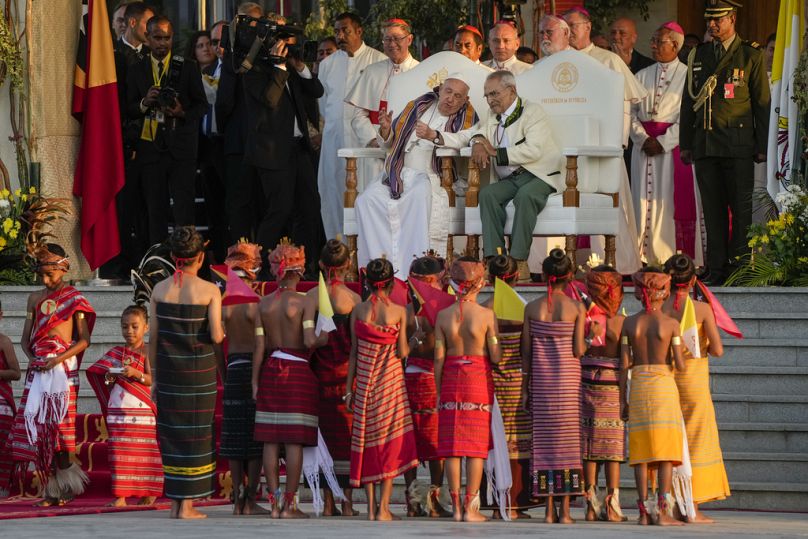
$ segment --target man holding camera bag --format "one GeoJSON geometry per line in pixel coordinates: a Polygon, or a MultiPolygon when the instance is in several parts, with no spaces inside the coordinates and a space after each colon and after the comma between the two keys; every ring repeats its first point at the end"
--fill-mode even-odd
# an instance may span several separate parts
{"type": "Polygon", "coordinates": [[[194,62],[186,61],[180,56],[172,55],[173,28],[169,18],[157,15],[148,20],[146,36],[151,53],[130,68],[127,77],[128,116],[142,125],[135,151],[141,169],[143,196],[147,206],[149,238],[150,244],[162,242],[168,233],[169,195],[173,198],[174,226],[194,225],[196,163],[200,122],[208,107],[199,69],[194,62]]]}
{"type": "MultiPolygon", "coordinates": [[[[257,240],[268,252],[283,236],[290,235],[295,244],[303,245],[308,253],[318,253],[324,242],[314,153],[309,139],[307,125],[311,101],[323,96],[323,86],[311,73],[298,54],[290,54],[287,48],[289,39],[280,34],[266,38],[264,49],[272,47],[263,58],[256,58],[253,67],[243,74],[248,126],[248,135],[244,161],[257,169],[265,200],[264,215],[258,229],[257,240]]],[[[307,272],[308,277],[315,275],[311,264],[307,272]]]]}

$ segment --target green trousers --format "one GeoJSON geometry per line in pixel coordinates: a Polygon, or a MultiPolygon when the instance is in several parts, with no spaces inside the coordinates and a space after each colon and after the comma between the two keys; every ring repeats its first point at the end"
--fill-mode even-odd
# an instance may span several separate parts
{"type": "Polygon", "coordinates": [[[529,172],[525,171],[517,175],[512,175],[482,188],[479,195],[479,200],[483,232],[484,252],[485,256],[495,256],[499,247],[505,253],[504,232],[506,221],[506,206],[513,199],[515,210],[511,238],[510,256],[518,260],[527,260],[538,215],[545,206],[549,195],[555,192],[555,189],[539,178],[529,172]]]}

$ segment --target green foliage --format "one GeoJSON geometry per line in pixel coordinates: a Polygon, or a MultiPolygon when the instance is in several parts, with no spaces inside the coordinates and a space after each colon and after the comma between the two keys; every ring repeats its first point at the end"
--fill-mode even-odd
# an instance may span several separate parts
{"type": "Polygon", "coordinates": [[[430,50],[434,52],[442,50],[443,43],[451,37],[458,26],[466,21],[468,13],[467,8],[469,3],[464,0],[380,0],[371,7],[365,31],[365,42],[381,50],[381,24],[385,21],[392,18],[400,18],[406,20],[411,25],[415,38],[426,42],[430,50]]]}
{"type": "Polygon", "coordinates": [[[339,14],[344,12],[349,11],[346,0],[320,0],[318,3],[319,9],[312,10],[307,19],[305,25],[305,35],[309,39],[318,41],[326,37],[333,36],[333,27],[334,17],[339,14]]]}
{"type": "Polygon", "coordinates": [[[752,224],[748,233],[750,252],[740,258],[740,267],[727,279],[727,285],[750,286],[808,286],[808,194],[798,186],[792,184],[787,191],[779,194],[776,198],[781,210],[778,216],[764,223],[752,224]]]}
{"type": "Polygon", "coordinates": [[[590,13],[592,20],[593,32],[604,34],[608,31],[609,25],[622,13],[630,11],[639,13],[643,20],[648,20],[649,16],[649,4],[655,0],[585,0],[584,4],[586,8],[590,13]]]}

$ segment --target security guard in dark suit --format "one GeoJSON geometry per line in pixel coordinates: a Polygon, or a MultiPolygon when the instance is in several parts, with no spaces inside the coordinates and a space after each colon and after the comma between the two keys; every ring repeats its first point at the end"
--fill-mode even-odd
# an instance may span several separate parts
{"type": "Polygon", "coordinates": [[[694,163],[700,192],[707,235],[707,263],[709,274],[705,281],[720,286],[731,271],[734,260],[746,251],[747,230],[752,221],[752,196],[754,181],[754,162],[763,162],[766,157],[770,102],[770,92],[763,54],[756,45],[742,40],[735,32],[737,8],[742,7],[737,0],[707,0],[704,14],[712,40],[692,50],[688,59],[688,78],[681,105],[680,128],[681,159],[686,164],[694,163]]]}

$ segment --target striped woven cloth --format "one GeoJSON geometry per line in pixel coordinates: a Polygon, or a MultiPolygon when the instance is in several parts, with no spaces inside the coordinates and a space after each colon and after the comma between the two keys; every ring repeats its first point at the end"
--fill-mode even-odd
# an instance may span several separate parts
{"type": "Polygon", "coordinates": [[[439,416],[438,454],[441,458],[454,457],[473,457],[486,459],[493,444],[491,433],[491,412],[494,400],[494,391],[492,374],[489,358],[484,356],[447,356],[444,363],[440,395],[439,416]]]}
{"type": "Polygon", "coordinates": [[[249,460],[261,458],[263,451],[263,444],[254,440],[254,430],[256,406],[252,396],[252,353],[240,353],[238,354],[229,354],[227,360],[227,373],[223,388],[222,405],[222,431],[219,452],[221,457],[236,460],[249,460]]]}
{"type": "Polygon", "coordinates": [[[574,322],[548,322],[529,320],[532,346],[531,391],[531,404],[533,424],[533,448],[532,469],[534,495],[566,495],[583,493],[583,484],[580,421],[580,403],[581,369],[580,362],[572,353],[574,322]]]}
{"type": "Polygon", "coordinates": [[[684,430],[678,392],[672,369],[669,365],[636,365],[631,370],[631,385],[629,395],[629,464],[633,466],[637,464],[661,462],[672,462],[675,467],[682,463],[682,458],[684,430]]]}
{"type": "Polygon", "coordinates": [[[620,403],[618,358],[610,358],[586,356],[581,359],[582,370],[581,391],[581,427],[583,460],[600,462],[609,461],[622,462],[626,461],[625,448],[625,423],[621,418],[620,403]]]}

